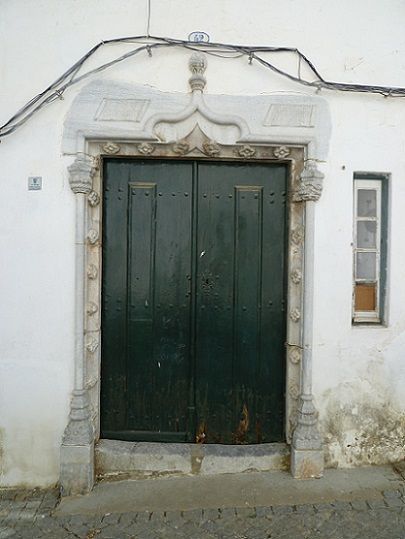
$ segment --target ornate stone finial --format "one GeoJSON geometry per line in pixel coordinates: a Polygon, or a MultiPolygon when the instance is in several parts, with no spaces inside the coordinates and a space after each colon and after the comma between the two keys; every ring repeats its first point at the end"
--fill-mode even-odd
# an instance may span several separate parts
{"type": "Polygon", "coordinates": [[[189,80],[189,83],[192,91],[197,91],[195,90],[203,91],[206,84],[206,80],[204,76],[205,71],[207,66],[207,62],[206,58],[202,53],[194,52],[191,56],[189,60],[189,68],[192,74],[189,80]]]}
{"type": "Polygon", "coordinates": [[[80,193],[88,195],[92,190],[92,180],[95,173],[95,168],[93,160],[88,156],[83,154],[79,154],[74,161],[68,168],[70,186],[73,192],[76,194],[80,193]]]}
{"type": "Polygon", "coordinates": [[[309,201],[318,201],[322,193],[324,174],[318,170],[316,163],[313,161],[307,161],[300,177],[300,183],[298,188],[293,197],[294,202],[309,201]]]}

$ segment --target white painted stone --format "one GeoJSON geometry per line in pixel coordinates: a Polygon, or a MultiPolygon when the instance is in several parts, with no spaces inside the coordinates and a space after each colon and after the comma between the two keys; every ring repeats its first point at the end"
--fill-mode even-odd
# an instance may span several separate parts
{"type": "Polygon", "coordinates": [[[108,99],[104,98],[99,108],[96,113],[95,120],[98,121],[113,121],[117,122],[121,121],[128,122],[140,122],[144,115],[149,104],[149,100],[135,99],[108,99]]]}

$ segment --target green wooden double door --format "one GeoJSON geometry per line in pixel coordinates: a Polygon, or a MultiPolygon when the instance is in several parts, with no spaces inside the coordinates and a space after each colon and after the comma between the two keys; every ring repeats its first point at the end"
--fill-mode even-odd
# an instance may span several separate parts
{"type": "Polygon", "coordinates": [[[286,165],[227,162],[107,159],[104,165],[103,240],[103,275],[101,425],[102,437],[123,440],[222,443],[257,443],[283,440],[284,389],[285,297],[286,187],[286,165]]]}

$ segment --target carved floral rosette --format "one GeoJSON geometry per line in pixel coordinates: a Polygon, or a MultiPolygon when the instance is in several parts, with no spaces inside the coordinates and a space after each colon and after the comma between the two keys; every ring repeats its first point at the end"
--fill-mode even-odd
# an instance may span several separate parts
{"type": "Polygon", "coordinates": [[[189,151],[190,147],[188,143],[184,141],[180,141],[180,142],[174,144],[173,147],[173,152],[178,155],[181,156],[186,155],[189,151]]]}
{"type": "Polygon", "coordinates": [[[117,144],[113,142],[106,142],[102,147],[103,154],[104,153],[112,155],[119,153],[121,149],[120,145],[117,144]]]}
{"type": "Polygon", "coordinates": [[[243,158],[246,159],[253,158],[256,154],[256,149],[249,145],[243,145],[245,146],[241,146],[237,151],[238,155],[243,158]]]}
{"type": "Polygon", "coordinates": [[[281,146],[274,149],[273,152],[274,157],[278,159],[284,159],[290,155],[290,151],[288,147],[286,146],[281,146]]]}

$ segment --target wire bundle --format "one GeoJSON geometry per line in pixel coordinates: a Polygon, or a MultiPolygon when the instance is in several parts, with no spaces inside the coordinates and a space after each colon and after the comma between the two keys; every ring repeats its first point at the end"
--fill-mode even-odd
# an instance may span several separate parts
{"type": "Polygon", "coordinates": [[[198,43],[170,38],[147,36],[136,36],[132,37],[117,38],[99,42],[55,81],[40,93],[34,97],[12,116],[0,129],[0,138],[11,134],[47,104],[62,98],[63,94],[69,87],[126,59],[146,51],[151,57],[153,49],[172,47],[180,47],[195,51],[199,51],[223,58],[233,58],[247,55],[250,65],[254,59],[263,66],[299,84],[318,89],[324,89],[351,92],[358,92],[380,94],[386,97],[405,97],[405,87],[394,87],[343,83],[328,81],[322,77],[312,62],[298,48],[236,45],[223,43],[198,43]],[[78,74],[86,62],[102,47],[118,43],[138,43],[137,47],[111,61],[103,64],[82,74],[78,74]],[[286,53],[294,53],[298,58],[299,72],[295,75],[281,69],[262,57],[262,53],[286,53]],[[300,69],[302,63],[314,74],[315,80],[307,80],[301,77],[300,69]]]}

